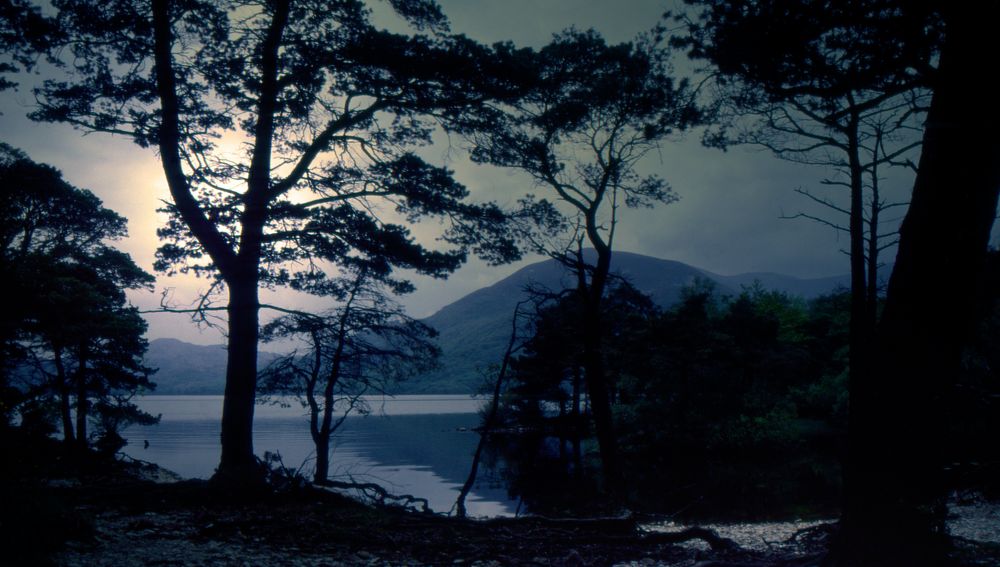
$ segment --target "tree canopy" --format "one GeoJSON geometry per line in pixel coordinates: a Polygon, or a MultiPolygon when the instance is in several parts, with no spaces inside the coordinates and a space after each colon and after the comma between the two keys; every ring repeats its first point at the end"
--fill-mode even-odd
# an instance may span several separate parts
{"type": "Polygon", "coordinates": [[[608,45],[598,33],[569,30],[558,35],[535,55],[533,81],[523,96],[505,106],[499,106],[492,127],[473,132],[473,160],[527,172],[546,196],[539,199],[531,195],[522,200],[518,220],[522,238],[530,249],[558,260],[570,269],[576,280],[582,318],[580,333],[588,392],[591,397],[604,468],[605,485],[613,492],[619,477],[607,380],[601,362],[601,304],[609,276],[615,235],[621,207],[651,207],[672,202],[677,198],[664,179],[656,175],[641,175],[640,161],[672,133],[695,125],[703,118],[686,81],[674,79],[660,28],[629,43],[608,45]],[[592,263],[584,258],[584,247],[592,247],[597,255],[592,263]]]}
{"type": "Polygon", "coordinates": [[[88,426],[93,405],[105,439],[117,435],[118,429],[132,421],[150,421],[128,399],[138,391],[151,388],[150,369],[143,366],[146,323],[128,301],[125,291],[150,287],[154,279],[135,264],[128,255],[113,248],[110,243],[126,236],[126,219],[106,208],[92,192],[73,187],[52,167],[34,162],[21,152],[4,145],[0,149],[0,173],[2,229],[0,264],[8,275],[11,293],[5,296],[3,332],[3,383],[25,403],[56,399],[65,439],[86,448],[89,441],[88,426]],[[75,427],[71,420],[71,405],[75,412],[75,427]]]}
{"type": "MultiPolygon", "coordinates": [[[[520,55],[508,45],[486,48],[462,36],[450,34],[436,3],[425,0],[394,0],[390,6],[422,33],[398,34],[375,28],[364,2],[279,1],[275,2],[98,2],[54,2],[60,36],[51,46],[66,72],[35,89],[39,105],[32,115],[35,120],[66,122],[84,130],[118,134],[158,150],[171,195],[156,268],[196,272],[214,278],[213,291],[226,290],[229,346],[221,476],[252,477],[255,468],[251,437],[261,286],[288,286],[321,294],[338,267],[362,264],[385,279],[400,268],[440,277],[457,268],[470,250],[492,262],[508,261],[519,253],[504,228],[504,216],[496,205],[467,203],[468,191],[444,168],[427,163],[416,152],[438,126],[473,121],[485,102],[512,96],[519,92],[520,55]],[[408,226],[428,217],[444,226],[438,235],[448,246],[434,250],[415,237],[408,226]]],[[[403,290],[408,286],[401,278],[392,285],[403,290]]]]}

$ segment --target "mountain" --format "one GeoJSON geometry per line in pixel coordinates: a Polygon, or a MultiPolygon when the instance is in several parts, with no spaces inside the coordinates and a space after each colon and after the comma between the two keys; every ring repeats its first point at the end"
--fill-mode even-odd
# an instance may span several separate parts
{"type": "MultiPolygon", "coordinates": [[[[525,288],[530,285],[556,290],[572,287],[573,283],[563,267],[554,260],[546,260],[525,267],[491,286],[475,291],[444,307],[424,321],[439,332],[438,340],[443,352],[440,369],[404,381],[400,394],[468,394],[474,392],[482,381],[479,369],[499,362],[509,337],[511,316],[516,303],[526,296],[525,288]]],[[[678,262],[625,252],[615,252],[611,270],[627,279],[639,290],[648,295],[659,305],[667,307],[679,300],[682,289],[699,277],[715,281],[721,294],[737,295],[743,286],[759,281],[763,287],[811,298],[849,284],[848,275],[814,279],[803,279],[775,273],[752,273],[722,276],[678,262]]],[[[199,346],[172,339],[151,340],[145,364],[159,370],[153,377],[159,394],[223,394],[227,351],[224,346],[199,346]]],[[[259,367],[264,367],[279,355],[263,352],[259,356],[259,367]]]]}
{"type": "MultiPolygon", "coordinates": [[[[511,315],[518,301],[526,296],[525,289],[529,284],[555,290],[570,288],[574,284],[563,267],[554,260],[547,260],[527,266],[493,285],[474,292],[445,307],[423,321],[439,331],[438,340],[443,352],[441,368],[413,379],[403,384],[406,393],[468,393],[475,391],[482,380],[479,369],[499,363],[509,338],[511,315]]],[[[639,290],[648,295],[660,306],[670,306],[680,299],[681,290],[699,277],[715,281],[721,293],[735,295],[746,285],[759,281],[764,288],[812,298],[850,283],[847,275],[826,278],[806,279],[766,272],[722,276],[678,262],[625,252],[616,252],[613,257],[612,271],[626,278],[639,290]]]]}
{"type": "Polygon", "coordinates": [[[849,287],[850,283],[849,275],[834,276],[821,278],[803,279],[785,275],[767,272],[756,272],[727,276],[718,275],[705,271],[705,275],[716,282],[722,287],[737,290],[758,282],[765,289],[776,290],[810,299],[828,293],[839,287],[849,287]]]}
{"type": "MultiPolygon", "coordinates": [[[[144,361],[147,366],[158,369],[151,379],[157,384],[155,394],[188,395],[221,395],[224,391],[227,354],[225,345],[214,345],[210,346],[196,345],[169,338],[151,340],[144,361]]],[[[261,369],[280,355],[261,351],[258,355],[258,365],[261,369]]]]}

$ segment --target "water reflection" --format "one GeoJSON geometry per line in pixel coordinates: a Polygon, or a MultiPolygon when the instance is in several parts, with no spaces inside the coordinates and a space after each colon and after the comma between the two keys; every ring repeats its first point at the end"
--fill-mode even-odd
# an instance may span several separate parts
{"type": "MultiPolygon", "coordinates": [[[[371,406],[381,415],[349,417],[335,436],[331,459],[331,475],[343,479],[378,482],[391,491],[426,498],[434,511],[447,511],[453,505],[467,474],[478,436],[472,429],[478,422],[478,401],[464,396],[402,396],[394,399],[372,399],[371,406]]],[[[141,408],[151,413],[162,415],[161,423],[153,427],[136,427],[124,432],[130,443],[125,451],[132,457],[156,463],[187,478],[209,478],[218,462],[222,396],[147,396],[140,401],[141,408]]],[[[311,471],[314,450],[304,411],[295,401],[287,407],[261,405],[256,408],[254,438],[255,450],[262,455],[264,451],[280,452],[286,466],[311,471]]],[[[508,500],[507,491],[484,475],[485,482],[479,482],[467,501],[469,514],[479,516],[511,515],[517,504],[508,500]]]]}
{"type": "MultiPolygon", "coordinates": [[[[671,447],[642,451],[623,444],[620,452],[624,481],[621,495],[633,510],[670,515],[679,520],[698,523],[743,521],[758,522],[795,518],[818,519],[836,516],[840,500],[840,470],[836,452],[829,446],[803,442],[780,450],[739,453],[710,452],[671,447]]],[[[582,455],[575,450],[573,440],[529,431],[495,437],[490,445],[495,458],[501,463],[508,489],[529,512],[547,515],[599,515],[611,511],[602,509],[602,500],[592,498],[599,488],[600,462],[597,445],[591,439],[582,443],[582,455]]]]}

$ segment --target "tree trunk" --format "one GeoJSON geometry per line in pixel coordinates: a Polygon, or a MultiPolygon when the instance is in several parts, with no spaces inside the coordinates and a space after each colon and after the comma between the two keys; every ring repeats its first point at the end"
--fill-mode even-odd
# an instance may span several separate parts
{"type": "Polygon", "coordinates": [[[494,384],[494,388],[489,409],[484,417],[480,437],[475,450],[469,473],[461,489],[455,505],[457,518],[465,518],[467,513],[465,501],[475,482],[482,455],[489,437],[495,427],[499,414],[500,400],[511,357],[515,350],[515,344],[517,339],[518,315],[523,302],[519,302],[515,308],[512,317],[510,338],[494,384]]]}
{"type": "Polygon", "coordinates": [[[864,459],[860,454],[864,449],[856,440],[864,437],[866,431],[870,430],[872,405],[870,392],[869,359],[873,331],[868,302],[864,240],[863,207],[863,171],[860,164],[857,115],[853,114],[847,133],[849,142],[848,154],[851,174],[850,237],[850,319],[848,333],[848,387],[850,416],[848,426],[848,442],[842,462],[842,481],[844,493],[844,510],[851,509],[852,499],[861,494],[868,472],[858,466],[864,459]]]}
{"type": "MultiPolygon", "coordinates": [[[[866,318],[868,326],[873,332],[877,325],[878,301],[878,260],[880,251],[879,232],[880,213],[882,208],[879,186],[878,159],[877,153],[873,153],[873,161],[870,172],[871,186],[871,202],[869,207],[867,253],[867,313],[866,318]]],[[[874,146],[877,150],[881,140],[881,133],[879,133],[874,146]]]]}
{"type": "Polygon", "coordinates": [[[222,455],[216,476],[240,483],[254,483],[261,477],[254,453],[252,431],[255,400],[258,338],[258,318],[259,306],[257,292],[257,281],[255,277],[248,277],[228,282],[229,288],[229,335],[227,369],[221,433],[222,455]]]}
{"type": "Polygon", "coordinates": [[[961,349],[976,320],[976,288],[983,281],[986,253],[1000,189],[1000,114],[981,62],[995,51],[992,28],[1000,15],[1000,3],[956,4],[946,14],[946,36],[924,134],[922,154],[910,206],[901,228],[899,247],[876,340],[871,370],[865,377],[863,390],[851,392],[851,473],[843,517],[838,553],[843,564],[942,565],[946,551],[943,521],[945,489],[942,456],[946,430],[944,398],[959,366],[961,349]]]}
{"type": "Polygon", "coordinates": [[[316,451],[316,460],[314,476],[314,482],[317,484],[323,484],[329,479],[330,453],[330,433],[324,434],[321,433],[313,437],[316,451]]]}
{"type": "Polygon", "coordinates": [[[608,247],[596,246],[598,258],[588,288],[581,293],[584,302],[583,335],[583,355],[584,377],[589,395],[602,464],[603,485],[606,491],[613,494],[619,489],[619,476],[617,442],[614,432],[610,394],[604,369],[602,353],[602,329],[601,304],[610,268],[611,251],[608,247]]]}
{"type": "Polygon", "coordinates": [[[66,374],[62,358],[62,349],[56,345],[53,349],[53,357],[58,383],[60,410],[64,440],[67,446],[75,445],[75,440],[71,410],[71,397],[69,380],[66,374]]]}
{"type": "Polygon", "coordinates": [[[77,447],[80,451],[84,451],[88,448],[87,425],[89,407],[86,366],[88,361],[86,348],[81,346],[78,355],[78,367],[75,374],[76,396],[76,441],[77,447]]]}
{"type": "Polygon", "coordinates": [[[574,360],[573,367],[572,396],[572,402],[571,425],[570,430],[572,449],[572,458],[574,474],[578,479],[582,474],[582,453],[581,440],[583,433],[583,424],[581,404],[582,404],[582,379],[580,365],[574,360]]]}

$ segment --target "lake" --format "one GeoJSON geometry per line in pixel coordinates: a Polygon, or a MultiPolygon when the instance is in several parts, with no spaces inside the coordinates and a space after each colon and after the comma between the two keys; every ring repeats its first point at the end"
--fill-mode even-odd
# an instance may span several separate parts
{"type": "MultiPolygon", "coordinates": [[[[331,459],[331,475],[340,480],[375,481],[397,495],[406,493],[428,499],[430,507],[437,512],[449,512],[467,475],[479,435],[471,429],[478,425],[480,401],[466,396],[413,395],[370,400],[376,415],[349,417],[335,435],[331,459]]],[[[131,441],[124,452],[132,457],[157,464],[187,478],[209,478],[213,473],[220,456],[219,440],[222,396],[158,396],[146,396],[137,400],[142,409],[163,416],[158,426],[128,428],[123,435],[131,441]]],[[[258,456],[267,451],[279,451],[286,466],[311,472],[313,450],[305,410],[292,399],[289,407],[258,405],[255,414],[254,442],[258,456]]],[[[815,522],[787,521],[799,515],[795,514],[780,522],[743,522],[752,506],[738,503],[741,499],[728,494],[722,507],[729,522],[705,523],[719,515],[712,505],[699,518],[691,518],[691,522],[708,526],[752,549],[762,541],[775,541],[815,522]]],[[[949,528],[953,534],[977,540],[1000,543],[1000,505],[966,502],[953,504],[949,528]]],[[[478,480],[467,500],[468,514],[481,517],[513,515],[520,502],[509,499],[506,485],[490,467],[481,467],[478,480]]],[[[792,469],[785,460],[779,466],[762,468],[766,475],[745,474],[743,479],[726,476],[726,483],[734,485],[739,493],[751,493],[769,485],[787,493],[790,481],[768,477],[774,469],[792,469]]],[[[771,492],[765,489],[764,508],[780,508],[771,492]]],[[[677,529],[672,524],[652,529],[677,529]]],[[[810,498],[799,494],[798,499],[806,503],[810,498]]],[[[836,516],[828,508],[825,518],[836,516]]],[[[816,509],[812,505],[797,511],[816,509]]],[[[814,510],[804,516],[815,517],[814,510]]]]}
{"type": "MultiPolygon", "coordinates": [[[[409,494],[427,499],[433,511],[447,512],[453,505],[466,478],[479,436],[473,429],[479,424],[478,408],[481,402],[468,396],[410,395],[388,399],[374,398],[368,399],[374,413],[369,416],[350,416],[335,434],[331,454],[331,476],[336,479],[376,482],[394,494],[409,494]]],[[[145,411],[163,417],[157,426],[128,428],[123,435],[130,441],[124,452],[134,458],[155,463],[186,478],[209,478],[219,462],[222,396],[177,396],[156,395],[139,398],[136,403],[145,411]]],[[[266,451],[279,452],[285,465],[311,476],[314,446],[309,434],[307,411],[291,398],[288,406],[258,405],[255,412],[254,449],[260,457],[266,451]]],[[[481,468],[479,478],[466,503],[469,515],[480,516],[512,515],[518,503],[510,500],[506,491],[481,468]]]]}

